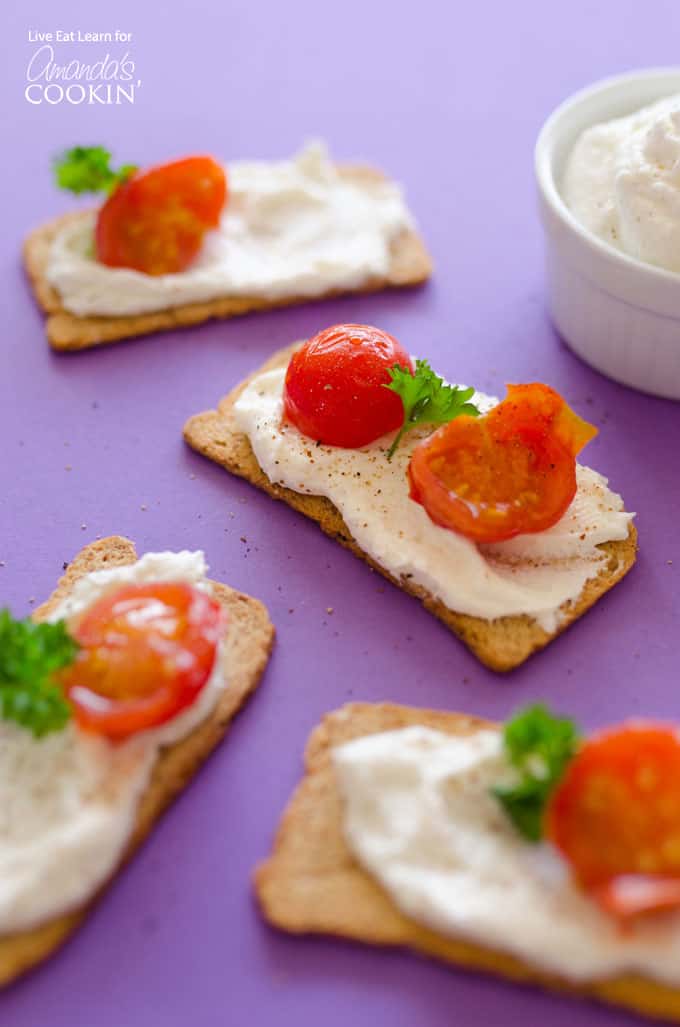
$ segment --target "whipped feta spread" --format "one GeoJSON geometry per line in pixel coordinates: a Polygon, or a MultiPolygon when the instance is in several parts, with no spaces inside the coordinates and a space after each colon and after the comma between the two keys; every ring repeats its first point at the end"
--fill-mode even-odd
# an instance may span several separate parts
{"type": "MultiPolygon", "coordinates": [[[[72,720],[65,728],[39,739],[11,722],[0,720],[0,936],[23,930],[77,907],[90,898],[116,868],[134,827],[138,802],[148,783],[159,749],[183,738],[209,715],[228,681],[224,652],[220,645],[213,670],[195,703],[164,725],[137,734],[116,745],[102,737],[79,730],[72,720]]],[[[79,580],[70,595],[48,619],[52,621],[79,614],[106,592],[131,582],[185,581],[209,592],[202,552],[149,553],[135,564],[92,572],[79,580]]]]}
{"type": "Polygon", "coordinates": [[[417,726],[359,738],[333,750],[333,761],[344,804],[344,836],[358,863],[382,886],[400,911],[415,921],[439,933],[505,952],[576,983],[636,972],[671,985],[680,986],[680,913],[664,914],[634,924],[625,932],[571,882],[566,864],[549,844],[532,845],[522,839],[488,789],[509,779],[499,731],[481,729],[469,735],[453,736],[417,726]]]}
{"type": "Polygon", "coordinates": [[[563,198],[578,221],[595,235],[613,247],[641,261],[675,272],[680,272],[680,93],[645,107],[630,115],[590,127],[579,137],[567,162],[562,187],[563,198]]]}
{"type": "Polygon", "coordinates": [[[343,176],[330,159],[323,143],[312,143],[290,160],[274,162],[236,162],[226,167],[228,196],[219,227],[206,235],[201,252],[191,267],[180,273],[152,276],[129,269],[108,267],[95,261],[93,236],[96,215],[94,211],[64,226],[53,239],[46,271],[48,281],[57,290],[65,309],[77,315],[121,316],[141,314],[224,297],[255,297],[272,301],[287,297],[315,297],[333,290],[351,290],[388,274],[392,241],[413,223],[397,184],[377,177],[343,176]]]}
{"type": "MultiPolygon", "coordinates": [[[[421,505],[409,499],[406,470],[414,447],[428,431],[408,432],[390,463],[385,455],[393,434],[366,447],[355,450],[319,445],[299,432],[294,426],[282,423],[285,368],[264,373],[252,381],[234,405],[237,427],[248,436],[258,463],[270,481],[298,492],[326,497],[337,507],[357,545],[395,578],[409,580],[443,601],[449,609],[486,619],[523,614],[531,615],[549,633],[561,623],[563,605],[579,596],[586,581],[600,572],[605,558],[598,544],[627,538],[632,515],[624,511],[621,497],[608,488],[606,479],[589,468],[577,467],[578,492],[563,518],[546,532],[520,536],[502,543],[479,545],[434,523],[421,505]]],[[[476,393],[473,400],[481,410],[489,410],[498,400],[476,393]]]]}

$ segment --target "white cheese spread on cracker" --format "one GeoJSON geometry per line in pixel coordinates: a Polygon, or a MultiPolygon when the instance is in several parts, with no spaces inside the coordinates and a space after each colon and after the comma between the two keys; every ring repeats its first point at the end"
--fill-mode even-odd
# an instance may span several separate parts
{"type": "MultiPolygon", "coordinates": [[[[442,601],[450,610],[489,620],[507,616],[530,615],[549,633],[557,629],[565,612],[560,608],[579,597],[586,582],[606,567],[606,556],[598,546],[605,542],[626,539],[633,515],[624,510],[622,498],[608,488],[607,479],[587,467],[577,466],[577,493],[563,517],[551,529],[498,543],[477,545],[457,533],[434,524],[422,506],[410,499],[406,471],[414,447],[428,431],[414,430],[405,437],[390,463],[386,457],[392,434],[358,450],[318,445],[289,424],[282,424],[285,367],[259,375],[240,395],[234,409],[237,425],[248,437],[259,465],[270,481],[300,493],[327,497],[340,512],[352,536],[362,550],[399,581],[408,579],[442,601]]],[[[476,393],[472,400],[484,412],[497,403],[495,398],[476,393]]]]}
{"type": "Polygon", "coordinates": [[[227,297],[255,297],[270,301],[292,297],[317,297],[334,290],[354,290],[374,279],[384,279],[389,272],[391,242],[414,224],[398,185],[377,175],[344,177],[330,159],[323,143],[312,143],[288,161],[233,162],[226,167],[228,196],[219,227],[206,236],[201,252],[190,268],[179,273],[152,276],[131,269],[106,267],[95,259],[93,237],[96,212],[75,220],[58,231],[51,246],[46,273],[48,281],[57,290],[65,310],[80,316],[131,316],[227,297]]]}
{"type": "MultiPolygon", "coordinates": [[[[38,738],[12,722],[0,719],[0,935],[23,931],[84,904],[105,883],[118,864],[134,829],[138,803],[147,786],[159,750],[184,738],[210,714],[227,683],[224,651],[220,644],[211,674],[195,702],[168,722],[156,728],[137,733],[124,742],[113,743],[103,737],[80,730],[72,719],[64,729],[38,738]]],[[[132,565],[94,571],[78,580],[71,593],[48,618],[51,622],[78,615],[109,591],[130,583],[180,581],[210,591],[202,552],[149,553],[132,565]]]]}
{"type": "Polygon", "coordinates": [[[488,728],[458,737],[416,726],[358,738],[333,750],[334,768],[344,804],[344,838],[359,864],[377,881],[404,915],[440,934],[510,954],[529,964],[577,983],[635,972],[677,987],[680,983],[680,913],[665,914],[630,924],[625,931],[571,881],[566,865],[549,843],[529,844],[519,835],[489,790],[505,781],[508,773],[500,732],[488,728]]]}

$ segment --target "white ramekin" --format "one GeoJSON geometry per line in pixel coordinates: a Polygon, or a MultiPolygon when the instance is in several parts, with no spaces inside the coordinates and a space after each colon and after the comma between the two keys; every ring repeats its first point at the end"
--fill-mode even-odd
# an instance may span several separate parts
{"type": "Polygon", "coordinates": [[[535,160],[541,215],[547,239],[547,280],[550,308],[557,330],[571,348],[590,365],[619,382],[659,396],[680,400],[680,275],[641,262],[608,246],[578,223],[567,208],[559,192],[566,160],[579,134],[590,125],[630,113],[658,99],[680,91],[680,69],[648,69],[603,80],[571,96],[554,111],[543,126],[536,145],[535,160]]]}

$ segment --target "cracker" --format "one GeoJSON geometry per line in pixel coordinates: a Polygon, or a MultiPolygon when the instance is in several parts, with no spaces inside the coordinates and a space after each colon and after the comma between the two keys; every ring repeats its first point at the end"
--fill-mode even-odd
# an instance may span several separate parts
{"type": "MultiPolygon", "coordinates": [[[[57,218],[33,230],[24,242],[24,264],[37,302],[47,316],[46,331],[48,340],[53,349],[63,351],[78,350],[137,336],[194,325],[213,319],[225,319],[248,313],[306,303],[341,295],[368,293],[390,288],[408,287],[424,283],[432,274],[432,262],[423,242],[415,230],[405,230],[392,242],[390,267],[385,277],[373,277],[360,288],[349,290],[330,290],[318,296],[292,295],[272,301],[254,297],[225,297],[204,302],[187,304],[143,315],[116,317],[81,317],[68,312],[62,305],[58,292],[47,281],[46,270],[52,239],[62,226],[83,217],[80,211],[57,218]]],[[[349,181],[361,182],[381,180],[385,177],[382,173],[369,167],[350,165],[339,168],[341,175],[349,181]]]]}
{"type": "MultiPolygon", "coordinates": [[[[149,833],[157,820],[172,801],[185,787],[224,736],[231,721],[257,686],[268,661],[274,638],[274,630],[265,607],[258,601],[219,583],[213,583],[215,596],[229,614],[226,650],[230,668],[229,684],[211,716],[181,741],[162,750],[156,761],[148,787],[140,802],[135,828],[118,868],[127,862],[149,833]]],[[[95,895],[84,907],[53,919],[33,929],[0,937],[0,986],[5,985],[47,957],[75,931],[99,896],[95,895]]],[[[42,620],[68,595],[77,579],[90,571],[133,563],[137,558],[133,544],[128,539],[113,536],[86,546],[71,562],[50,599],[35,611],[35,620],[42,620]]]]}
{"type": "Polygon", "coordinates": [[[246,436],[238,430],[233,413],[234,402],[250,381],[265,371],[286,365],[296,344],[279,351],[259,369],[222,399],[217,409],[193,416],[185,425],[184,436],[187,443],[200,453],[317,522],[324,532],[335,539],[403,590],[422,600],[423,604],[463,641],[482,663],[495,671],[508,671],[523,663],[531,654],[543,648],[584,613],[628,572],[635,561],[637,542],[636,529],[632,524],[627,539],[605,543],[599,547],[607,556],[599,574],[587,581],[579,597],[573,602],[564,604],[562,621],[555,631],[547,632],[531,617],[526,615],[505,617],[490,621],[451,610],[420,586],[405,578],[397,580],[369,557],[354,541],[337,508],[326,498],[298,493],[270,482],[259,466],[246,436]]]}
{"type": "Polygon", "coordinates": [[[257,868],[254,877],[255,892],[265,919],[278,929],[295,934],[327,934],[373,945],[405,948],[462,967],[489,973],[514,981],[535,983],[545,988],[598,999],[647,1014],[680,1022],[680,990],[636,975],[623,975],[577,987],[559,976],[546,973],[510,955],[428,930],[402,915],[381,887],[356,863],[345,842],[342,830],[342,802],[330,756],[332,748],[358,737],[418,724],[456,736],[494,725],[474,717],[386,704],[351,704],[326,716],[309,738],[305,756],[305,776],[295,792],[280,822],[271,856],[257,868]]]}

